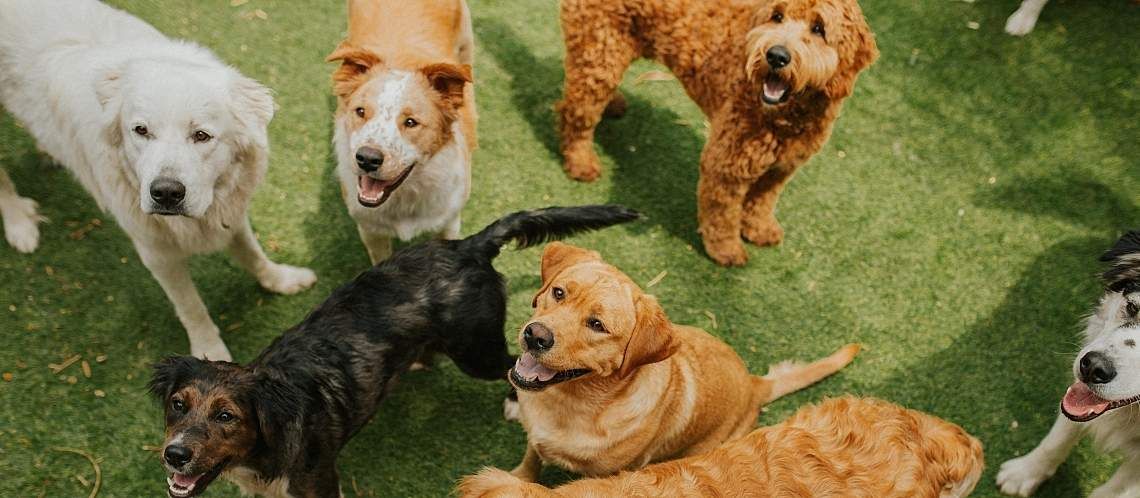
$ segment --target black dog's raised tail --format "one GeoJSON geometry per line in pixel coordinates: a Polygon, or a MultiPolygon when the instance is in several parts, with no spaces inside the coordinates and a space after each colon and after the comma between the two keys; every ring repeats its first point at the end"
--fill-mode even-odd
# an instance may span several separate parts
{"type": "Polygon", "coordinates": [[[551,207],[534,210],[516,212],[499,219],[478,233],[471,236],[464,240],[464,245],[472,246],[491,259],[498,254],[502,246],[512,241],[516,242],[519,248],[525,248],[545,242],[560,239],[583,231],[594,230],[639,219],[641,215],[636,211],[620,205],[588,205],[575,207],[551,207]]]}

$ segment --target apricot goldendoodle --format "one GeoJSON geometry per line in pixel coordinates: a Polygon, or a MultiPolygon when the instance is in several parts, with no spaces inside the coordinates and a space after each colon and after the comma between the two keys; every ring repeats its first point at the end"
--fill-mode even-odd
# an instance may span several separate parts
{"type": "Polygon", "coordinates": [[[857,74],[876,59],[879,51],[856,0],[561,0],[561,19],[566,45],[564,98],[558,105],[564,169],[576,180],[591,181],[600,176],[600,164],[593,147],[594,130],[604,110],[619,115],[626,105],[617,87],[630,62],[639,57],[653,58],[669,67],[712,124],[707,143],[702,153],[698,197],[699,226],[707,253],[721,265],[742,265],[748,260],[740,236],[761,247],[780,243],[784,234],[773,212],[784,183],[825,143],[844,99],[852,93],[857,74]]]}

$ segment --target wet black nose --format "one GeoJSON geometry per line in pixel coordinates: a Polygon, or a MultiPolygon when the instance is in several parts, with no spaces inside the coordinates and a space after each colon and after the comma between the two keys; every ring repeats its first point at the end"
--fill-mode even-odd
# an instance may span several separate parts
{"type": "Polygon", "coordinates": [[[791,61],[791,53],[783,46],[778,45],[770,48],[766,53],[766,58],[769,65],[773,70],[778,70],[788,65],[791,61]]]}
{"type": "Polygon", "coordinates": [[[181,204],[185,197],[186,190],[184,184],[175,180],[167,178],[160,178],[153,181],[150,186],[150,195],[153,202],[161,208],[172,209],[176,208],[181,204]]]}
{"type": "Polygon", "coordinates": [[[1112,362],[1107,356],[1100,352],[1095,351],[1087,354],[1081,358],[1079,368],[1081,380],[1088,384],[1104,384],[1109,382],[1115,378],[1117,373],[1112,362]]]}
{"type": "Polygon", "coordinates": [[[383,152],[373,147],[360,147],[356,152],[355,157],[358,165],[364,172],[373,172],[380,168],[383,162],[383,152]]]}
{"type": "Polygon", "coordinates": [[[163,455],[166,462],[171,466],[176,468],[180,468],[190,461],[193,457],[193,453],[188,447],[177,445],[170,445],[165,448],[163,455]]]}
{"type": "Polygon", "coordinates": [[[550,349],[555,344],[555,339],[552,331],[543,324],[536,322],[532,322],[525,327],[524,332],[524,342],[526,343],[528,350],[535,351],[544,351],[550,349]]]}

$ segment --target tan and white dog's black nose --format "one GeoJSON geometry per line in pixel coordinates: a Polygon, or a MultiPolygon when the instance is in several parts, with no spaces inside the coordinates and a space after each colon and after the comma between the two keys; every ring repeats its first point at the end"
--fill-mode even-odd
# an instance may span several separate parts
{"type": "Polygon", "coordinates": [[[356,150],[355,157],[358,167],[367,173],[373,172],[379,169],[384,162],[383,152],[373,147],[363,146],[356,150]]]}
{"type": "Polygon", "coordinates": [[[555,339],[552,331],[544,325],[538,322],[532,322],[525,327],[523,335],[527,347],[529,351],[540,352],[548,350],[554,345],[555,339]]]}

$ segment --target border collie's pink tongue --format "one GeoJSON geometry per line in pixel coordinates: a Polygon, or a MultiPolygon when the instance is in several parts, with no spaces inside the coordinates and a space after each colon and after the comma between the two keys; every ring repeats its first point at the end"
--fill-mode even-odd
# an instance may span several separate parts
{"type": "Polygon", "coordinates": [[[1104,413],[1108,408],[1111,402],[1100,397],[1093,393],[1085,383],[1081,382],[1077,382],[1069,387],[1062,401],[1062,410],[1072,418],[1083,420],[1090,420],[1104,413]]]}
{"type": "Polygon", "coordinates": [[[372,178],[366,174],[359,177],[359,200],[366,204],[378,204],[383,197],[387,186],[386,182],[372,178]]]}
{"type": "Polygon", "coordinates": [[[525,379],[532,381],[536,379],[542,382],[549,381],[558,373],[538,363],[536,359],[531,353],[527,352],[519,356],[514,367],[516,374],[525,379]]]}

